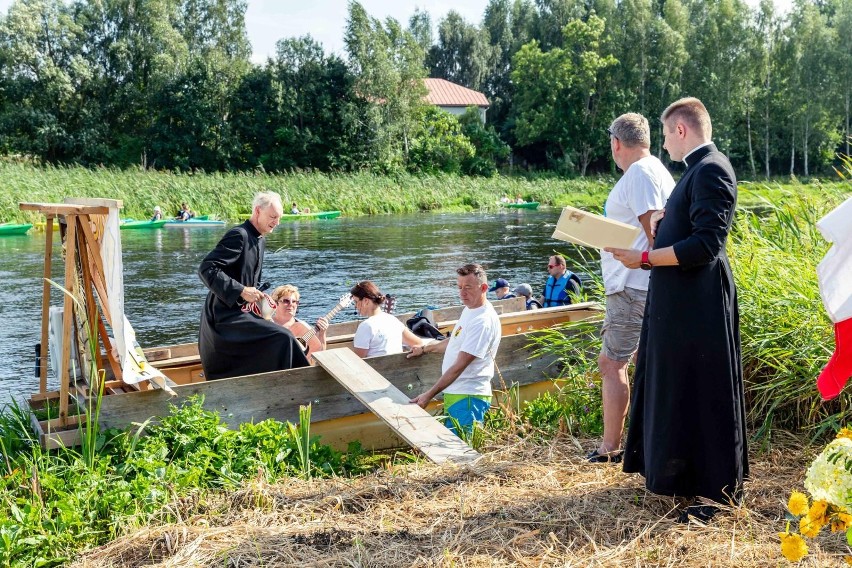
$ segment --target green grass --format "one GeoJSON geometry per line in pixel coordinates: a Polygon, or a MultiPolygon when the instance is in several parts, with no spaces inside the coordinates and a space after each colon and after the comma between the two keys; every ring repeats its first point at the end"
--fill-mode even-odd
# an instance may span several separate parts
{"type": "Polygon", "coordinates": [[[53,451],[42,450],[29,430],[26,410],[13,405],[0,413],[0,566],[51,566],[65,563],[81,550],[107,542],[134,527],[153,521],[168,522],[181,512],[166,505],[190,497],[201,500],[206,491],[238,487],[252,480],[270,481],[292,476],[304,477],[358,474],[373,469],[381,457],[366,457],[354,443],[346,453],[336,452],[309,435],[310,408],[301,410],[299,426],[269,420],[254,424],[244,424],[237,430],[229,430],[216,414],[203,409],[201,399],[193,399],[154,425],[146,425],[144,438],[137,432],[102,431],[90,448],[70,448],[53,451]]]}
{"type": "MultiPolygon", "coordinates": [[[[333,174],[299,172],[282,175],[272,175],[261,172],[224,174],[184,173],[73,167],[35,167],[18,163],[0,162],[0,176],[4,186],[0,196],[0,221],[38,222],[42,220],[38,214],[19,211],[18,202],[60,202],[66,197],[112,198],[124,201],[124,216],[142,219],[150,217],[154,205],[160,205],[168,216],[177,211],[181,202],[186,201],[194,211],[233,220],[250,211],[250,202],[256,191],[273,190],[280,193],[285,203],[295,202],[314,211],[339,209],[348,216],[371,214],[404,213],[439,210],[447,212],[458,212],[495,208],[500,197],[521,195],[526,201],[537,201],[546,206],[572,205],[600,212],[608,192],[618,178],[608,176],[568,179],[547,175],[482,178],[446,175],[438,176],[418,176],[412,175],[382,176],[371,173],[333,174]]],[[[788,180],[781,182],[741,184],[741,206],[760,206],[767,197],[773,201],[786,196],[819,193],[828,188],[843,186],[814,180],[808,183],[788,180]]]]}

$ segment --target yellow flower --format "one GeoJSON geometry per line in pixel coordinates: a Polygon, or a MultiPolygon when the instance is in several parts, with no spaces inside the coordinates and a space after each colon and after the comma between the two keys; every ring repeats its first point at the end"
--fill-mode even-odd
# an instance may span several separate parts
{"type": "Polygon", "coordinates": [[[817,536],[822,528],[822,524],[813,519],[809,516],[805,516],[800,519],[799,533],[809,538],[813,538],[817,536]]]}
{"type": "Polygon", "coordinates": [[[820,527],[826,524],[826,518],[827,502],[822,500],[815,500],[812,504],[810,509],[807,514],[807,517],[811,519],[811,522],[818,523],[820,527]]]}
{"type": "Polygon", "coordinates": [[[808,500],[806,496],[802,493],[797,491],[793,491],[790,496],[787,507],[791,514],[797,516],[801,516],[807,514],[809,509],[808,500]]]}
{"type": "Polygon", "coordinates": [[[852,440],[852,429],[846,428],[841,428],[836,437],[837,438],[846,438],[852,440]]]}
{"type": "Polygon", "coordinates": [[[831,532],[837,532],[846,531],[848,527],[852,524],[852,515],[843,512],[839,512],[831,518],[831,532]]]}
{"type": "Polygon", "coordinates": [[[794,534],[786,533],[779,533],[781,541],[781,551],[785,558],[792,562],[798,562],[807,555],[808,551],[807,545],[800,535],[794,534]]]}

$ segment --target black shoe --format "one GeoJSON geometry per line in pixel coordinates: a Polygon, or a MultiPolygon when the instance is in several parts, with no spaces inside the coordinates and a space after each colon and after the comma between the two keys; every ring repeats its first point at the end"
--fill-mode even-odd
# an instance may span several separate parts
{"type": "Polygon", "coordinates": [[[705,524],[712,520],[716,513],[720,511],[719,507],[708,505],[691,505],[682,510],[675,521],[682,524],[688,524],[691,517],[705,524]]]}
{"type": "Polygon", "coordinates": [[[591,463],[621,463],[623,456],[623,451],[621,450],[606,454],[602,454],[595,450],[586,455],[586,460],[591,463]]]}

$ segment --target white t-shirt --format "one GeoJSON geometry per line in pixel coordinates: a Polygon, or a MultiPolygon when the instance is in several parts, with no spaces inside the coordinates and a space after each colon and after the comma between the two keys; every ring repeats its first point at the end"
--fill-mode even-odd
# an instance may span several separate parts
{"type": "MultiPolygon", "coordinates": [[[[634,162],[615,185],[607,198],[604,213],[606,217],[643,229],[632,245],[632,249],[647,250],[650,245],[646,234],[638,218],[650,210],[658,210],[663,208],[675,184],[671,175],[659,159],[653,156],[648,156],[634,162]]],[[[628,269],[610,253],[601,251],[601,260],[602,274],[606,295],[623,291],[625,287],[647,291],[650,273],[640,269],[628,269]]]]}
{"type": "Polygon", "coordinates": [[[367,357],[381,355],[402,353],[402,336],[405,325],[395,317],[383,311],[370,317],[359,324],[353,340],[354,347],[361,349],[368,349],[367,357]]]}
{"type": "Polygon", "coordinates": [[[494,361],[501,338],[501,326],[499,318],[491,303],[486,301],[484,305],[472,310],[465,307],[458,321],[452,331],[443,357],[442,375],[455,363],[460,350],[476,357],[454,382],[445,389],[444,393],[459,394],[492,395],[491,380],[494,374],[494,361]]]}

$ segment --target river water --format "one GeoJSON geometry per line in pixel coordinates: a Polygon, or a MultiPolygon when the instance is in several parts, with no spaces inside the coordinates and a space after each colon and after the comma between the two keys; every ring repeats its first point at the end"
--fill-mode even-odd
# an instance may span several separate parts
{"type": "MultiPolygon", "coordinates": [[[[555,249],[569,257],[569,267],[579,272],[597,269],[597,253],[586,251],[585,262],[574,247],[551,237],[560,209],[544,209],[539,211],[505,210],[489,213],[392,215],[283,223],[268,238],[263,278],[274,286],[289,283],[299,286],[301,298],[299,317],[311,321],[328,312],[352,285],[363,278],[375,281],[382,291],[398,297],[396,313],[415,310],[427,305],[442,306],[459,304],[454,269],[467,262],[483,263],[491,281],[500,276],[513,285],[529,282],[537,295],[543,287],[548,259],[555,249]]],[[[200,314],[206,292],[196,273],[199,263],[225,233],[223,228],[166,228],[158,230],[122,231],[126,315],[136,331],[140,346],[149,347],[196,341],[200,314]]],[[[21,400],[38,389],[33,348],[39,340],[43,265],[45,236],[32,230],[30,235],[0,238],[0,405],[14,399],[21,400]]],[[[62,266],[54,244],[53,276],[62,284],[62,266]]],[[[337,315],[335,323],[358,318],[352,307],[337,315]]],[[[61,303],[60,292],[52,292],[53,304],[61,303]]]]}

